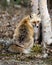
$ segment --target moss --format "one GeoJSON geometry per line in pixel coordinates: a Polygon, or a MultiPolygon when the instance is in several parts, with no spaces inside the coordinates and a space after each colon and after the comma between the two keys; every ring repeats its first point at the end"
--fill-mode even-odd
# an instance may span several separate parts
{"type": "Polygon", "coordinates": [[[42,49],[43,48],[39,45],[37,44],[33,46],[32,51],[37,53],[41,53],[42,49]]]}

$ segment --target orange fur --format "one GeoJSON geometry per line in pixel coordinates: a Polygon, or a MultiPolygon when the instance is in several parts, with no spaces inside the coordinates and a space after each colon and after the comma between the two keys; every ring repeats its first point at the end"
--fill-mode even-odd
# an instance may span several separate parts
{"type": "MultiPolygon", "coordinates": [[[[18,48],[17,48],[17,51],[19,49],[19,51],[21,51],[22,53],[29,53],[30,50],[32,47],[33,46],[33,42],[34,42],[33,35],[34,35],[34,29],[33,29],[33,26],[31,25],[31,23],[30,23],[30,17],[29,16],[26,17],[20,21],[14,32],[13,38],[18,42],[14,44],[19,45],[17,46],[18,48]],[[19,47],[18,46],[19,46],[19,47]]],[[[14,47],[13,47],[14,48],[14,47]]],[[[16,49],[16,48],[15,48],[16,49]]]]}

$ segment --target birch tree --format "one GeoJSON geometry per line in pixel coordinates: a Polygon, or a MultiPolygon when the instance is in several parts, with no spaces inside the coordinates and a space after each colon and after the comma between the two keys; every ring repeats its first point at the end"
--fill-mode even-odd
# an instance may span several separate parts
{"type": "Polygon", "coordinates": [[[43,41],[48,44],[51,44],[52,43],[52,39],[51,30],[51,21],[50,17],[47,6],[47,0],[39,0],[39,5],[41,17],[42,21],[42,25],[43,29],[42,31],[43,35],[43,41]]]}
{"type": "MultiPolygon", "coordinates": [[[[43,50],[44,54],[46,54],[45,48],[46,50],[46,44],[48,44],[48,45],[52,43],[52,36],[51,25],[51,21],[50,17],[47,6],[47,0],[39,0],[39,7],[41,16],[42,22],[42,28],[43,40],[42,40],[44,51],[43,50]]],[[[43,55],[45,56],[47,55],[43,55]]]]}
{"type": "Polygon", "coordinates": [[[47,0],[31,0],[33,4],[32,8],[32,12],[37,14],[38,12],[38,7],[40,11],[40,14],[42,22],[42,34],[43,40],[42,38],[43,49],[44,57],[48,56],[47,55],[46,48],[46,44],[50,45],[52,42],[52,36],[51,25],[51,21],[50,17],[47,6],[47,0]]]}

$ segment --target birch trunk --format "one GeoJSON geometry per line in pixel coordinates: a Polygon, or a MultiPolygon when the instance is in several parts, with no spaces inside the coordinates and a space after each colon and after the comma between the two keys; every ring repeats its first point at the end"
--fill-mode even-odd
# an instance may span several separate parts
{"type": "Polygon", "coordinates": [[[49,44],[51,44],[52,43],[52,39],[51,30],[51,22],[48,10],[47,5],[47,0],[39,0],[39,4],[40,12],[42,21],[42,25],[43,29],[42,27],[43,38],[43,42],[49,44]]]}
{"type": "Polygon", "coordinates": [[[38,0],[31,0],[32,9],[32,13],[34,13],[38,14],[38,0]]]}
{"type": "Polygon", "coordinates": [[[52,35],[51,26],[51,22],[50,17],[47,6],[47,0],[39,0],[39,6],[40,12],[42,23],[42,35],[43,39],[42,42],[43,46],[43,50],[42,50],[44,55],[43,56],[45,59],[48,55],[46,49],[46,44],[50,45],[52,42],[52,35]]]}

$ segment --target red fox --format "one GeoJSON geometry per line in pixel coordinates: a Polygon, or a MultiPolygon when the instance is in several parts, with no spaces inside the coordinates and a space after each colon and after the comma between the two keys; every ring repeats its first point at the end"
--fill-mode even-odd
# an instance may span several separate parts
{"type": "Polygon", "coordinates": [[[33,36],[34,36],[34,30],[32,25],[30,21],[30,16],[28,16],[24,18],[19,23],[14,32],[13,39],[15,39],[17,42],[12,46],[12,45],[9,47],[10,51],[12,51],[12,52],[14,51],[14,52],[21,52],[26,54],[30,52],[30,50],[33,47],[34,39],[33,36]],[[15,45],[15,44],[17,44],[15,45]],[[16,46],[16,45],[18,45],[16,46]]]}

